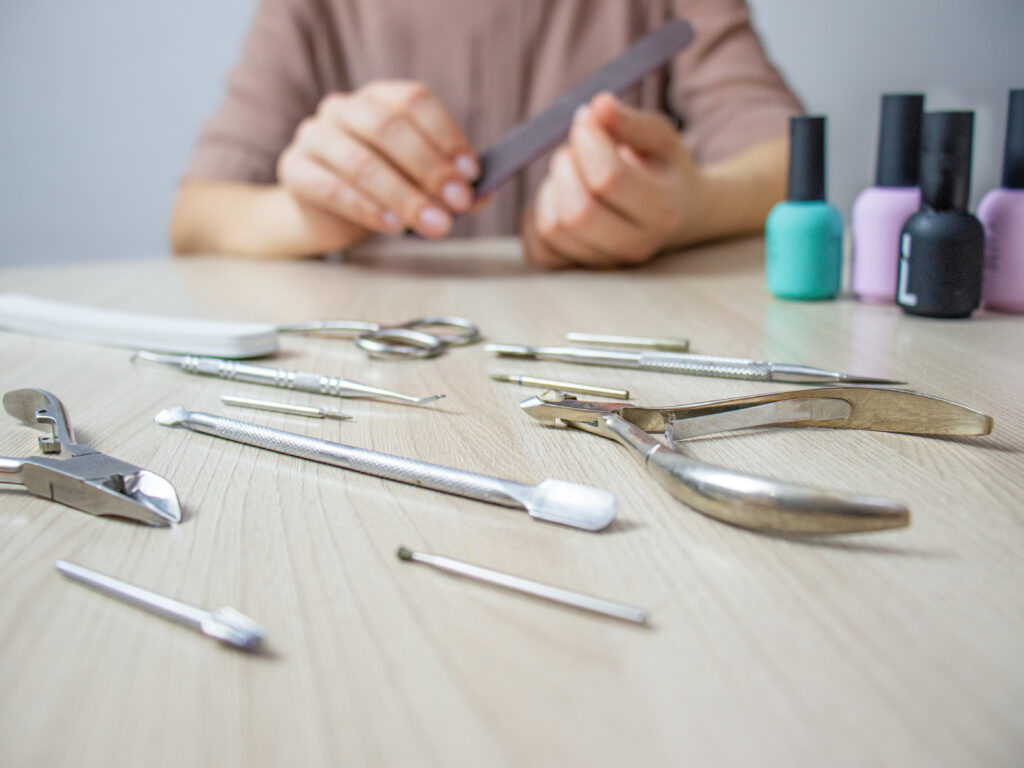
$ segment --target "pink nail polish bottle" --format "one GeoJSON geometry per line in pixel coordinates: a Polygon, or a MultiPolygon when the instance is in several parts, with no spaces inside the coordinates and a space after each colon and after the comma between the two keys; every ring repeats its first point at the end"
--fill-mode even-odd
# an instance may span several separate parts
{"type": "Polygon", "coordinates": [[[986,237],[985,269],[981,300],[985,309],[1024,314],[1024,89],[1010,90],[1004,157],[1002,186],[989,192],[980,203],[977,214],[985,229],[986,237]]]}
{"type": "Polygon", "coordinates": [[[908,218],[920,208],[920,191],[918,184],[920,137],[924,98],[922,94],[883,94],[882,103],[875,186],[865,189],[854,202],[851,219],[853,246],[851,273],[851,288],[861,301],[871,303],[895,303],[901,232],[908,218]]]}

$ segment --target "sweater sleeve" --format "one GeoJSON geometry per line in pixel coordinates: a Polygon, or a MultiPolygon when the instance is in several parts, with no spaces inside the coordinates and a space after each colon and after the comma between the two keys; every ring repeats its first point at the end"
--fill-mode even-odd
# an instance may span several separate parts
{"type": "Polygon", "coordinates": [[[765,140],[786,135],[789,117],[802,111],[801,104],[769,60],[751,24],[750,13],[745,0],[674,0],[672,6],[676,15],[691,21],[695,34],[694,40],[674,64],[669,93],[670,107],[683,119],[685,139],[699,162],[706,163],[720,160],[765,140]]]}
{"type": "Polygon", "coordinates": [[[323,88],[317,70],[317,57],[314,52],[316,21],[313,17],[316,4],[294,0],[260,0],[243,46],[241,58],[229,76],[225,97],[217,110],[204,126],[183,180],[230,181],[271,184],[275,179],[277,158],[290,141],[299,122],[314,112],[322,96],[323,88]]]}

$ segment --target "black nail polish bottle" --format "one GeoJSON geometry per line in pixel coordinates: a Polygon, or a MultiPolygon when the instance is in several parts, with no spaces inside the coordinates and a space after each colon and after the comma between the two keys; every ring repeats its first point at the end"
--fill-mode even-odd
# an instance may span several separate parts
{"type": "Polygon", "coordinates": [[[922,125],[920,175],[922,208],[907,221],[901,235],[897,301],[906,313],[941,318],[966,318],[979,306],[984,262],[984,230],[978,219],[967,211],[970,186],[974,112],[936,112],[925,114],[922,125]]]}

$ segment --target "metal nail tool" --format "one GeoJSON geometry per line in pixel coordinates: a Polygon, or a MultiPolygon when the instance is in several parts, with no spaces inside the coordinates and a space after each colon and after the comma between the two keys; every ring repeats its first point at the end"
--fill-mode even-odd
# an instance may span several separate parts
{"type": "Polygon", "coordinates": [[[553,586],[442,556],[413,551],[403,546],[397,550],[398,559],[424,564],[439,570],[466,577],[553,602],[611,617],[640,624],[647,623],[648,615],[646,610],[553,586]]]}
{"type": "Polygon", "coordinates": [[[163,410],[155,416],[156,423],[170,427],[180,427],[241,443],[413,485],[508,507],[525,509],[532,518],[593,531],[607,527],[615,519],[617,502],[613,494],[597,488],[551,479],[534,486],[318,439],[199,412],[191,412],[179,406],[163,410]]]}
{"type": "Polygon", "coordinates": [[[165,354],[141,351],[134,353],[132,359],[158,363],[176,367],[186,373],[213,376],[221,378],[340,397],[359,398],[423,405],[445,397],[442,393],[423,397],[415,397],[341,378],[324,376],[320,374],[271,368],[218,358],[165,354]]]}
{"type": "Polygon", "coordinates": [[[989,435],[993,424],[991,417],[952,402],[907,391],[864,387],[831,387],[792,391],[669,407],[639,407],[626,403],[581,401],[554,391],[522,401],[521,407],[542,424],[570,426],[614,440],[634,451],[651,474],[678,500],[715,519],[757,531],[796,534],[852,533],[908,526],[910,513],[904,505],[881,498],[859,497],[790,484],[742,473],[692,459],[647,433],[667,431],[671,442],[712,433],[763,426],[816,427],[868,430],[920,435],[989,435]]]}
{"type": "Polygon", "coordinates": [[[238,407],[243,407],[290,415],[294,415],[319,419],[352,420],[352,416],[337,410],[257,399],[231,395],[221,395],[221,402],[226,405],[238,407]]]}
{"type": "Polygon", "coordinates": [[[903,384],[904,382],[858,376],[800,365],[676,352],[638,352],[566,347],[552,347],[503,344],[489,344],[484,348],[502,357],[545,360],[681,374],[759,381],[773,381],[810,384],[833,384],[837,383],[887,385],[903,384]]]}
{"type": "Polygon", "coordinates": [[[104,454],[86,445],[76,443],[68,417],[62,403],[52,394],[40,389],[22,389],[6,392],[2,402],[7,413],[27,424],[50,434],[39,438],[40,449],[46,456],[24,458],[0,458],[0,483],[23,485],[30,493],[94,515],[127,518],[155,526],[164,526],[181,521],[181,510],[174,489],[166,479],[152,472],[104,454]]]}
{"type": "Polygon", "coordinates": [[[70,340],[153,351],[230,358],[250,358],[274,354],[278,349],[277,334],[305,334],[356,335],[355,343],[374,358],[429,358],[443,353],[448,347],[475,343],[481,338],[479,328],[468,319],[452,316],[428,316],[393,325],[359,321],[328,320],[276,325],[264,322],[234,322],[147,314],[53,301],[16,293],[0,293],[0,329],[70,340]]]}
{"type": "Polygon", "coordinates": [[[248,651],[255,651],[259,649],[265,635],[265,629],[259,624],[232,608],[225,606],[209,611],[192,606],[66,561],[60,560],[55,565],[63,575],[126,603],[187,626],[221,642],[248,651]]]}
{"type": "Polygon", "coordinates": [[[521,386],[534,387],[540,387],[546,389],[554,389],[560,391],[599,396],[617,397],[625,399],[629,399],[629,390],[575,383],[512,374],[498,373],[493,373],[488,376],[494,381],[514,383],[521,386]]]}
{"type": "Polygon", "coordinates": [[[278,333],[346,335],[355,334],[355,344],[368,353],[370,357],[384,359],[407,358],[429,358],[439,356],[451,346],[460,346],[475,343],[481,338],[479,328],[468,319],[452,316],[428,316],[414,319],[401,324],[391,325],[360,321],[315,321],[287,324],[277,326],[278,333]],[[438,328],[450,329],[448,333],[437,333],[438,328]]]}
{"type": "Polygon", "coordinates": [[[596,346],[602,346],[650,349],[664,351],[686,352],[689,348],[689,343],[687,339],[667,337],[639,337],[571,332],[566,334],[566,339],[571,345],[596,346]]]}

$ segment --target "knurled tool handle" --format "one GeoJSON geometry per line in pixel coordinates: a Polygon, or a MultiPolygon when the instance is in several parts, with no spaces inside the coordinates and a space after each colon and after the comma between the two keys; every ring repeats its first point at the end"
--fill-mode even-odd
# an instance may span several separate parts
{"type": "Polygon", "coordinates": [[[444,492],[507,507],[521,508],[525,505],[518,499],[533,488],[515,482],[370,450],[332,442],[209,414],[185,411],[173,424],[233,441],[374,476],[444,492]]]}
{"type": "Polygon", "coordinates": [[[756,381],[771,381],[771,368],[768,362],[734,358],[676,353],[645,352],[639,355],[637,367],[641,370],[756,381]]]}

